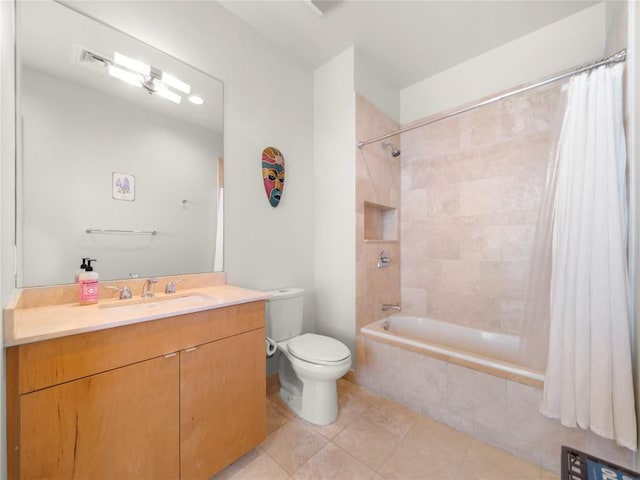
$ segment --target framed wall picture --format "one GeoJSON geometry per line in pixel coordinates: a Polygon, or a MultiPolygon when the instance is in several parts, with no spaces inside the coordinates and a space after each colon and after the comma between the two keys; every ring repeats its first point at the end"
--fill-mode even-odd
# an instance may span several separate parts
{"type": "Polygon", "coordinates": [[[118,200],[135,201],[135,175],[114,172],[112,176],[112,198],[118,200]]]}

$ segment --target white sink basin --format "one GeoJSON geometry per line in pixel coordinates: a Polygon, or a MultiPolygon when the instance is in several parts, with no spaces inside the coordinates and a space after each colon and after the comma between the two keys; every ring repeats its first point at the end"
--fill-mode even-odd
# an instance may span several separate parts
{"type": "Polygon", "coordinates": [[[105,313],[111,313],[131,317],[151,315],[164,312],[171,314],[187,311],[195,311],[203,307],[207,307],[215,305],[219,300],[217,297],[205,294],[191,294],[179,295],[160,296],[147,299],[139,299],[123,300],[118,302],[99,304],[99,308],[104,309],[105,313]]]}

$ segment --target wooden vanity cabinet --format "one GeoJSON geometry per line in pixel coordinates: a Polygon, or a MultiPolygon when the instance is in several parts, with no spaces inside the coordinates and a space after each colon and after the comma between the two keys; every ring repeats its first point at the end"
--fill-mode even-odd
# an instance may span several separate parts
{"type": "Polygon", "coordinates": [[[160,357],[23,395],[20,400],[20,423],[21,435],[20,448],[21,478],[114,478],[178,478],[179,430],[179,362],[177,358],[164,358],[160,357]]]}
{"type": "Polygon", "coordinates": [[[193,350],[188,349],[181,352],[180,365],[180,441],[181,447],[180,470],[182,479],[209,478],[212,472],[217,472],[262,442],[266,436],[265,387],[264,381],[266,372],[264,347],[265,331],[260,329],[200,346],[193,350]]]}
{"type": "Polygon", "coordinates": [[[266,437],[265,394],[264,301],[239,305],[11,347],[7,349],[7,438],[9,478],[133,478],[178,478],[187,479],[208,478],[259,444],[266,437]]]}

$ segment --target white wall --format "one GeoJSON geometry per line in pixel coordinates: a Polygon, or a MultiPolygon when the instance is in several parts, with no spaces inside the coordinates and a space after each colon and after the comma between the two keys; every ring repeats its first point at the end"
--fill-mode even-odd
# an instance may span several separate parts
{"type": "Polygon", "coordinates": [[[405,124],[445,110],[451,109],[513,87],[549,76],[572,67],[594,60],[602,56],[606,34],[605,29],[606,6],[603,2],[591,7],[453,67],[447,70],[401,90],[400,97],[401,124],[405,124]]]}
{"type": "Polygon", "coordinates": [[[313,186],[312,73],[292,63],[277,48],[215,2],[185,2],[181,1],[141,2],[130,1],[112,2],[69,2],[76,8],[143,41],[187,62],[224,82],[225,106],[224,154],[225,158],[225,269],[230,283],[257,289],[271,289],[286,286],[298,286],[308,290],[305,306],[305,329],[312,330],[313,324],[313,186]],[[263,187],[261,172],[261,151],[268,146],[277,147],[283,152],[286,164],[286,183],[282,201],[276,209],[269,205],[263,187]]]}
{"type": "MultiPolygon", "coordinates": [[[[4,307],[9,300],[14,290],[14,233],[14,179],[15,175],[14,162],[15,151],[14,92],[15,87],[14,76],[14,25],[13,21],[14,11],[13,2],[0,1],[0,160],[0,204],[2,208],[0,212],[0,306],[4,307]]],[[[6,405],[5,401],[6,391],[6,380],[4,356],[4,351],[0,358],[0,478],[6,478],[6,405]]],[[[0,343],[4,344],[3,329],[0,329],[0,343]]]]}
{"type": "Polygon", "coordinates": [[[356,292],[355,287],[356,245],[355,240],[356,222],[355,171],[355,110],[356,102],[354,78],[354,48],[350,47],[314,72],[314,120],[315,142],[314,148],[315,236],[315,277],[318,332],[342,340],[354,353],[355,313],[356,292]]]}
{"type": "Polygon", "coordinates": [[[627,48],[628,42],[628,22],[629,2],[626,0],[619,0],[614,2],[606,2],[605,18],[606,32],[606,39],[604,55],[611,55],[623,49],[627,48]]]}
{"type": "Polygon", "coordinates": [[[216,228],[217,160],[222,154],[222,134],[174,118],[151,113],[144,108],[84,86],[29,68],[23,68],[21,74],[21,107],[23,143],[22,165],[23,187],[21,192],[23,247],[18,285],[26,286],[71,283],[82,257],[96,258],[95,269],[103,280],[125,278],[132,272],[143,276],[212,271],[216,228]],[[112,199],[112,172],[134,175],[135,181],[135,201],[112,199]],[[159,235],[90,235],[85,233],[86,227],[127,230],[157,230],[159,235]]]}
{"type": "Polygon", "coordinates": [[[371,60],[367,54],[356,47],[354,56],[355,70],[355,91],[360,94],[397,122],[400,122],[400,91],[394,87],[372,67],[371,60]]]}

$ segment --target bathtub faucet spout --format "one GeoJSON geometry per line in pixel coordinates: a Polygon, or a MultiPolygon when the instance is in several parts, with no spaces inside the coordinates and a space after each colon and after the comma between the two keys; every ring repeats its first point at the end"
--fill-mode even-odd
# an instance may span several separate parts
{"type": "Polygon", "coordinates": [[[397,303],[393,304],[382,304],[382,311],[386,311],[391,310],[396,311],[400,311],[401,309],[400,305],[397,303]]]}

